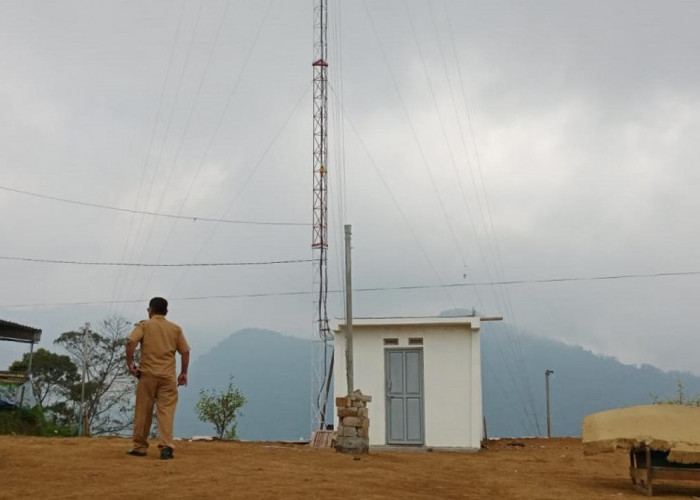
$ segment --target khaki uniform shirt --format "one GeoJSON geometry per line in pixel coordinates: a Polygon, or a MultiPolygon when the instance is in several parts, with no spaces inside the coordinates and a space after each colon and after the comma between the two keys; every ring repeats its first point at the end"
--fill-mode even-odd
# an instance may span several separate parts
{"type": "Polygon", "coordinates": [[[176,375],[175,351],[182,355],[190,350],[180,326],[167,320],[164,315],[154,315],[148,320],[142,321],[137,324],[129,336],[129,340],[141,344],[139,370],[144,374],[161,377],[172,377],[176,375]]]}

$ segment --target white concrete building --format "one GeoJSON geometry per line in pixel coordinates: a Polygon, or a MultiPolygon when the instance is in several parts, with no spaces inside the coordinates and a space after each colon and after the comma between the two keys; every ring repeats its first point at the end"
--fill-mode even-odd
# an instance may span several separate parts
{"type": "MultiPolygon", "coordinates": [[[[369,405],[370,427],[369,438],[370,446],[405,445],[446,448],[478,449],[483,435],[481,367],[479,332],[481,319],[476,317],[431,317],[415,318],[353,319],[353,342],[354,388],[374,398],[369,405]]],[[[334,325],[335,347],[334,389],[336,397],[347,395],[346,364],[346,326],[343,322],[334,325]]]]}

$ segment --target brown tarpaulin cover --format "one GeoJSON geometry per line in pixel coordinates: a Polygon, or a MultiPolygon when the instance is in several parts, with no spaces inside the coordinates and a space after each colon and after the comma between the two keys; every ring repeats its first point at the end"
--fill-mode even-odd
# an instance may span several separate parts
{"type": "Polygon", "coordinates": [[[687,464],[700,463],[700,408],[680,405],[661,404],[622,408],[596,413],[584,417],[582,428],[582,439],[584,455],[613,451],[617,448],[628,449],[645,445],[653,450],[669,452],[668,461],[687,464]]]}

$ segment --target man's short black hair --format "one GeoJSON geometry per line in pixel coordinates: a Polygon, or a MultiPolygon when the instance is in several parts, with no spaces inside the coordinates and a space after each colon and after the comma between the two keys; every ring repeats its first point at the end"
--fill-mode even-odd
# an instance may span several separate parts
{"type": "Polygon", "coordinates": [[[149,305],[153,314],[166,315],[168,311],[168,303],[166,299],[161,297],[155,297],[150,300],[149,305]]]}

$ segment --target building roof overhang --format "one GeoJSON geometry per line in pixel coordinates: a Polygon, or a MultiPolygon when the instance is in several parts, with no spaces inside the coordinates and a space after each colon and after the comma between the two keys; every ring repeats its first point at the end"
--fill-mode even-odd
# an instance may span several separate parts
{"type": "Polygon", "coordinates": [[[25,343],[36,343],[40,341],[42,330],[32,327],[0,319],[0,341],[11,341],[25,343]]]}
{"type": "MultiPolygon", "coordinates": [[[[426,316],[427,317],[389,317],[367,318],[353,318],[352,324],[353,330],[357,327],[361,329],[364,327],[391,327],[414,326],[418,327],[427,326],[463,326],[473,330],[479,330],[482,321],[501,321],[501,317],[454,316],[452,317],[426,316]]],[[[346,323],[344,319],[337,319],[333,321],[332,329],[337,332],[345,331],[346,323]]]]}

